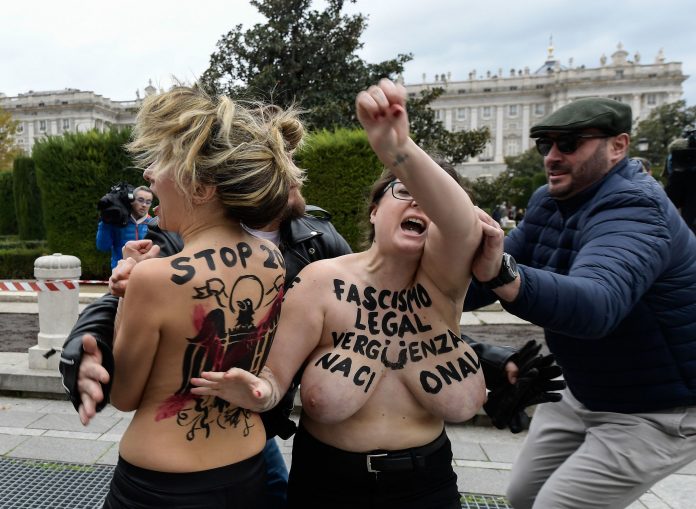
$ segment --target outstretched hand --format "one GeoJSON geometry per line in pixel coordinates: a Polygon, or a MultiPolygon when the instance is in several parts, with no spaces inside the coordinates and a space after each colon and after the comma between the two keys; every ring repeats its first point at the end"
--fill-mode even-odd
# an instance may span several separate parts
{"type": "Polygon", "coordinates": [[[549,402],[556,402],[562,400],[562,395],[558,392],[566,387],[565,381],[556,379],[562,374],[562,370],[555,362],[553,354],[545,355],[540,355],[541,344],[531,339],[518,353],[516,361],[519,367],[517,381],[513,384],[501,386],[490,393],[484,408],[495,426],[499,429],[509,428],[514,433],[518,433],[523,430],[526,416],[521,415],[528,406],[549,402]]]}
{"type": "Polygon", "coordinates": [[[110,377],[108,371],[102,366],[102,353],[98,346],[95,338],[89,334],[84,334],[82,341],[83,354],[78,373],[77,387],[81,402],[78,411],[81,423],[86,426],[96,414],[96,406],[104,399],[104,395],[101,384],[105,384],[109,382],[110,377]]]}
{"type": "Polygon", "coordinates": [[[394,83],[387,79],[381,79],[378,85],[372,86],[365,91],[360,92],[356,99],[356,113],[359,121],[366,131],[370,145],[383,162],[391,164],[395,151],[409,141],[409,125],[406,110],[406,90],[402,85],[394,83]]]}
{"type": "Polygon", "coordinates": [[[266,410],[272,395],[272,389],[269,383],[247,371],[240,368],[232,368],[225,372],[202,372],[200,377],[191,378],[191,382],[195,387],[191,389],[191,393],[204,396],[215,396],[225,400],[235,406],[258,412],[266,410]]]}

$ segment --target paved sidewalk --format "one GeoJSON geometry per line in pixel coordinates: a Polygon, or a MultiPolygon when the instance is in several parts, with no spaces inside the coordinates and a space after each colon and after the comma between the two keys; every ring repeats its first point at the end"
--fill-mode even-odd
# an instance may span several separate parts
{"type": "MultiPolygon", "coordinates": [[[[55,462],[77,463],[87,465],[115,465],[118,457],[118,443],[132,416],[108,406],[86,427],[82,426],[71,404],[67,401],[0,396],[0,459],[22,458],[55,462]]],[[[516,435],[490,427],[462,424],[446,426],[453,445],[454,462],[460,492],[494,495],[504,495],[512,463],[518,453],[526,433],[516,435]]],[[[638,501],[631,505],[629,509],[693,509],[696,496],[696,463],[692,465],[658,483],[638,501]]],[[[286,441],[279,440],[283,454],[289,466],[292,443],[291,439],[286,441]]],[[[25,490],[38,489],[42,487],[23,486],[25,490]]]]}

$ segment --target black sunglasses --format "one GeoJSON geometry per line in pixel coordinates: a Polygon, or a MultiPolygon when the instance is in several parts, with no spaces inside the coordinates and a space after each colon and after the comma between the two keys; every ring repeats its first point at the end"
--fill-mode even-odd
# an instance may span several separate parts
{"type": "Polygon", "coordinates": [[[536,146],[539,153],[543,156],[547,156],[555,143],[559,151],[564,154],[570,154],[576,151],[578,147],[579,140],[586,139],[609,138],[609,135],[601,134],[564,134],[555,138],[545,137],[536,138],[536,146]]]}

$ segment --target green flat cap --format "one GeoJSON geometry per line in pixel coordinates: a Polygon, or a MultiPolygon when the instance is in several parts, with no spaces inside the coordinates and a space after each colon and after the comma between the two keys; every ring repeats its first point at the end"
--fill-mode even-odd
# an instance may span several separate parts
{"type": "Polygon", "coordinates": [[[539,137],[549,132],[569,132],[593,128],[598,129],[609,135],[617,135],[623,133],[630,134],[632,123],[632,112],[629,105],[607,98],[591,97],[576,100],[560,108],[543,119],[538,123],[531,127],[530,134],[531,138],[539,137]]]}

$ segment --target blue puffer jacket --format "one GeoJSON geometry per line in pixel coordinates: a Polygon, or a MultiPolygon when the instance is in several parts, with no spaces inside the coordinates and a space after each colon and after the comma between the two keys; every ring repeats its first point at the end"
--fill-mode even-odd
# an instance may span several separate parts
{"type": "Polygon", "coordinates": [[[117,225],[110,224],[99,221],[96,239],[96,246],[99,251],[111,251],[111,268],[113,269],[122,257],[122,248],[129,240],[139,240],[144,239],[148,231],[147,225],[151,222],[152,218],[148,215],[146,219],[137,225],[132,216],[129,216],[127,225],[122,227],[117,225]]]}
{"type": "MultiPolygon", "coordinates": [[[[512,303],[503,303],[507,311],[544,328],[548,345],[562,367],[569,387],[575,397],[591,410],[635,413],[696,404],[696,239],[660,186],[652,177],[640,172],[637,164],[624,159],[594,186],[569,200],[557,201],[549,197],[546,185],[537,190],[530,200],[524,220],[506,237],[505,250],[514,256],[520,265],[521,287],[518,298],[512,303]]],[[[478,305],[491,299],[491,293],[474,288],[467,307],[478,297],[478,305]]]]}

